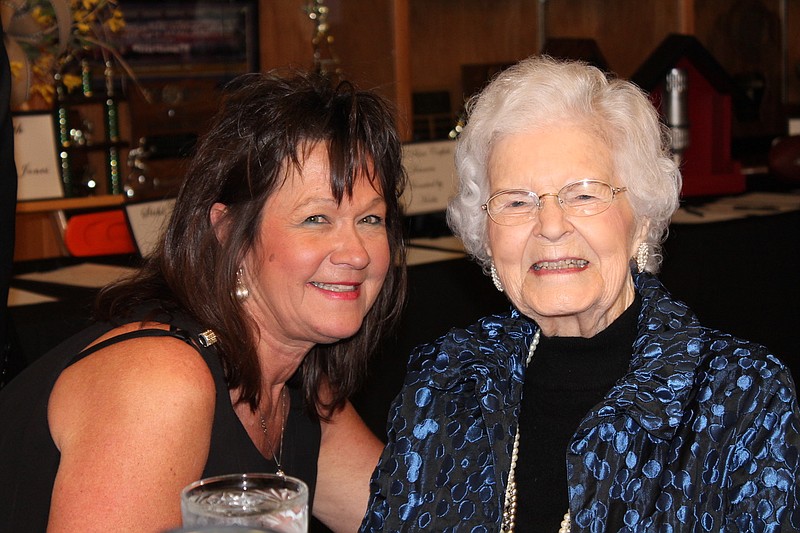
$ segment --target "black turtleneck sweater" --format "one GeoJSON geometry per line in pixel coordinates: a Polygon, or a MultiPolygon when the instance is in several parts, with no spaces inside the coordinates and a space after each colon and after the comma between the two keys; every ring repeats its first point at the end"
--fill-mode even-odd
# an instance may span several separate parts
{"type": "Polygon", "coordinates": [[[632,305],[606,329],[591,338],[573,337],[541,337],[525,375],[521,412],[519,421],[520,441],[519,457],[516,468],[517,498],[516,529],[520,531],[545,532],[555,533],[568,507],[568,491],[566,479],[566,448],[580,422],[592,407],[599,403],[615,383],[627,373],[637,332],[637,321],[641,302],[638,295],[632,305]]]}

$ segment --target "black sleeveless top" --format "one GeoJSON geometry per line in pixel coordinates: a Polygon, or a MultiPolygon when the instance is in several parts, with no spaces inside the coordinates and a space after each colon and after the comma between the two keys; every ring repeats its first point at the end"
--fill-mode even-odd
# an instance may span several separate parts
{"type": "MultiPolygon", "coordinates": [[[[84,351],[86,345],[120,324],[99,323],[91,326],[54,348],[13,379],[0,393],[0,531],[13,531],[17,533],[46,531],[51,493],[59,463],[60,455],[49,433],[47,410],[50,394],[57,379],[65,368],[108,344],[142,336],[174,336],[188,341],[202,356],[210,370],[216,385],[216,402],[208,459],[201,477],[250,472],[276,472],[277,466],[273,460],[264,458],[252,442],[233,409],[221,364],[214,347],[204,348],[196,342],[197,335],[206,329],[181,312],[151,318],[149,309],[143,309],[126,319],[127,323],[141,321],[145,316],[171,325],[172,331],[156,329],[139,330],[115,338],[84,351]]],[[[304,411],[301,390],[290,388],[291,405],[284,435],[282,467],[287,474],[301,479],[309,485],[309,508],[313,502],[321,435],[320,422],[311,420],[304,411]]]]}

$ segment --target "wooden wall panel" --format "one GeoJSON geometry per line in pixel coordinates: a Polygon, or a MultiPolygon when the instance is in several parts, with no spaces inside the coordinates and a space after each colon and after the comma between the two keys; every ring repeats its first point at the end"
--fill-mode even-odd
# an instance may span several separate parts
{"type": "Polygon", "coordinates": [[[314,26],[305,9],[308,3],[306,0],[259,0],[259,49],[261,70],[266,70],[282,67],[291,67],[309,69],[313,64],[313,58],[311,40],[313,34],[314,26]]]}
{"type": "MultiPolygon", "coordinates": [[[[403,0],[327,0],[329,33],[333,38],[333,52],[338,56],[343,77],[352,81],[361,88],[375,89],[389,99],[402,105],[403,100],[407,100],[407,89],[398,94],[396,81],[403,73],[396,61],[396,10],[402,17],[408,12],[403,0]]],[[[262,70],[283,67],[314,68],[312,37],[315,31],[315,24],[307,15],[308,0],[259,0],[260,10],[260,62],[262,70]]]]}
{"type": "Polygon", "coordinates": [[[685,2],[678,0],[607,0],[597,1],[575,0],[551,0],[546,3],[546,37],[575,37],[595,39],[611,70],[623,78],[631,76],[668,34],[680,32],[682,27],[691,22],[685,20],[685,2]]]}
{"type": "Polygon", "coordinates": [[[15,233],[14,261],[21,261],[45,258],[58,257],[66,254],[64,250],[58,225],[52,214],[48,213],[19,213],[16,216],[15,233]]]}
{"type": "Polygon", "coordinates": [[[396,91],[396,102],[398,114],[398,123],[401,139],[408,140],[412,138],[412,92],[410,50],[410,15],[409,0],[392,0],[393,29],[394,76],[396,91]]]}
{"type": "Polygon", "coordinates": [[[708,44],[726,67],[734,72],[757,68],[770,71],[779,78],[783,69],[780,45],[781,39],[785,39],[786,47],[786,72],[785,101],[796,106],[800,105],[800,25],[800,0],[747,0],[735,2],[728,0],[694,0],[697,21],[696,34],[701,41],[708,44]],[[736,5],[743,7],[750,6],[752,15],[737,21],[733,15],[736,5]],[[722,43],[714,44],[713,39],[720,40],[720,26],[727,27],[727,45],[722,43]],[[757,12],[752,10],[760,5],[761,9],[757,12]],[[781,36],[784,29],[786,34],[781,36]]]}
{"type": "MultiPolygon", "coordinates": [[[[735,104],[734,137],[779,135],[785,126],[783,117],[782,40],[781,0],[742,0],[734,2],[727,0],[695,0],[696,27],[695,34],[746,95],[750,96],[751,105],[742,100],[735,104]]],[[[797,38],[790,38],[793,43],[797,38]]]]}
{"type": "Polygon", "coordinates": [[[462,89],[461,70],[462,65],[514,62],[538,52],[537,29],[537,1],[455,0],[410,0],[410,46],[412,90],[416,92],[438,91],[445,90],[450,93],[451,109],[454,113],[461,109],[464,97],[462,89]]]}
{"type": "Polygon", "coordinates": [[[797,37],[800,35],[800,1],[796,0],[787,0],[786,5],[787,51],[787,68],[786,101],[796,108],[796,113],[800,114],[800,38],[797,37]]]}
{"type": "Polygon", "coordinates": [[[335,48],[338,55],[343,76],[364,89],[374,89],[396,102],[397,90],[395,84],[396,68],[394,18],[394,3],[390,0],[336,0],[328,1],[331,11],[329,20],[335,48]]]}

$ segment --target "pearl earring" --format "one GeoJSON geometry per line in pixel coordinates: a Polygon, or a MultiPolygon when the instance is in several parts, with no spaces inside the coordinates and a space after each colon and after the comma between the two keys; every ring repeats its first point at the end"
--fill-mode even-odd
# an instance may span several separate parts
{"type": "Polygon", "coordinates": [[[249,296],[249,290],[244,282],[243,277],[243,268],[241,267],[237,270],[236,277],[235,296],[240,302],[246,300],[249,296]]]}
{"type": "Polygon", "coordinates": [[[495,266],[492,261],[490,268],[491,277],[494,284],[498,291],[503,292],[504,289],[495,266]]]}
{"type": "Polygon", "coordinates": [[[649,254],[649,245],[644,242],[639,245],[636,257],[637,268],[639,273],[643,273],[646,268],[649,254]]]}

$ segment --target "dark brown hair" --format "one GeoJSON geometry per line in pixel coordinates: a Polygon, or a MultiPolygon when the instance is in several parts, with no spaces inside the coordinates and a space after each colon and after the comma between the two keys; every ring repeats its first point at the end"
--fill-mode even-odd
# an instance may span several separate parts
{"type": "Polygon", "coordinates": [[[375,93],[356,90],[348,81],[333,86],[327,78],[316,74],[294,73],[288,77],[272,74],[247,74],[228,84],[221,108],[198,144],[161,243],[136,277],[105,289],[98,297],[96,308],[98,318],[107,320],[127,314],[135,305],[154,299],[162,301],[164,306],[181,308],[218,335],[217,346],[229,389],[241,388],[240,400],[255,409],[260,401],[261,377],[255,342],[257,331],[234,294],[236,272],[246,254],[257,244],[258,230],[266,200],[281,186],[292,164],[299,169],[309,145],[321,141],[328,151],[331,190],[336,201],[351,196],[356,178],[366,174],[384,195],[387,208],[385,223],[393,262],[381,291],[355,336],[329,345],[316,345],[300,365],[306,407],[313,416],[327,417],[358,389],[370,355],[402,310],[406,286],[405,248],[402,236],[400,198],[407,180],[402,164],[401,146],[389,105],[375,93]],[[226,239],[220,243],[210,222],[210,209],[216,201],[226,205],[226,239]],[[322,383],[329,382],[333,399],[323,403],[318,392],[322,383]]]}

